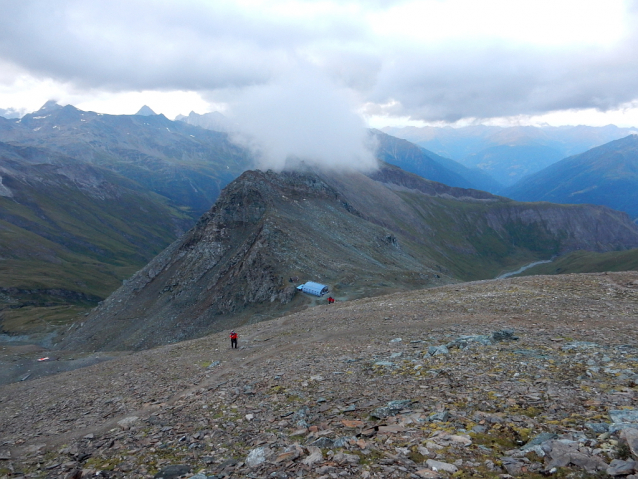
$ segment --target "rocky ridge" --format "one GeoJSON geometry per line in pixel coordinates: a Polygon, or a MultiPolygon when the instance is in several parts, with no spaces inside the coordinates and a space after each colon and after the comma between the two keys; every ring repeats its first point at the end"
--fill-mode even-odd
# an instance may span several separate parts
{"type": "Polygon", "coordinates": [[[638,309],[638,272],[522,278],[468,283],[322,306],[281,318],[240,328],[240,350],[231,350],[225,333],[133,354],[83,369],[0,388],[0,477],[187,477],[315,478],[360,477],[541,477],[547,475],[578,477],[628,476],[635,473],[638,450],[638,410],[635,405],[638,380],[638,343],[636,336],[638,309]]]}
{"type": "Polygon", "coordinates": [[[193,337],[303,309],[312,303],[309,298],[296,294],[295,285],[312,279],[329,285],[332,295],[341,300],[441,285],[462,280],[491,278],[509,267],[578,249],[601,251],[638,247],[638,227],[623,214],[603,207],[518,203],[480,191],[455,188],[426,180],[386,164],[369,176],[355,172],[316,171],[296,172],[248,171],[226,188],[212,209],[190,231],[165,250],[98,307],[82,325],[75,325],[62,339],[60,347],[86,350],[143,349],[193,337]]]}

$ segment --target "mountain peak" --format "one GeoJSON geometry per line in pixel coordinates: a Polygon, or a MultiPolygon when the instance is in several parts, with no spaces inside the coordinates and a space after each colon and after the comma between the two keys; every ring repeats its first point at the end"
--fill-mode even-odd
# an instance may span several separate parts
{"type": "Polygon", "coordinates": [[[149,106],[145,105],[144,106],[140,108],[140,109],[136,114],[136,115],[147,116],[153,116],[157,115],[149,106]]]}
{"type": "Polygon", "coordinates": [[[49,112],[63,108],[62,107],[62,106],[58,104],[56,100],[48,100],[38,111],[39,113],[44,112],[49,112]]]}

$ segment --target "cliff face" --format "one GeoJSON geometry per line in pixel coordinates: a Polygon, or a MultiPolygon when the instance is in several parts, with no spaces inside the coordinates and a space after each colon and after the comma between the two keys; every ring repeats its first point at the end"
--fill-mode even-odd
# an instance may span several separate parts
{"type": "Polygon", "coordinates": [[[579,249],[597,252],[604,252],[616,249],[636,248],[636,228],[626,213],[616,211],[605,207],[590,205],[583,207],[545,203],[520,203],[512,202],[505,208],[496,208],[489,212],[486,217],[489,225],[497,231],[510,233],[514,241],[522,244],[526,242],[530,245],[541,239],[556,242],[556,252],[561,254],[579,249]]]}
{"type": "Polygon", "coordinates": [[[228,186],[212,209],[202,217],[193,229],[155,258],[94,311],[84,325],[70,332],[59,346],[89,349],[139,349],[198,336],[306,307],[314,300],[295,291],[294,285],[311,279],[328,284],[334,296],[343,300],[400,290],[420,288],[468,279],[491,278],[504,269],[573,249],[600,251],[638,247],[638,229],[624,214],[600,207],[518,203],[481,192],[447,187],[386,166],[373,175],[331,172],[281,173],[249,171],[228,186]]]}

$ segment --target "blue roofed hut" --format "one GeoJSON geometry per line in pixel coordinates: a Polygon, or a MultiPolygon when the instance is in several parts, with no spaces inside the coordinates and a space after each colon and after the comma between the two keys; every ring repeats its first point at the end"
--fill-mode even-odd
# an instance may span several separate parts
{"type": "Polygon", "coordinates": [[[321,297],[329,291],[328,286],[314,282],[307,282],[297,287],[297,290],[301,291],[305,293],[310,294],[321,297]]]}

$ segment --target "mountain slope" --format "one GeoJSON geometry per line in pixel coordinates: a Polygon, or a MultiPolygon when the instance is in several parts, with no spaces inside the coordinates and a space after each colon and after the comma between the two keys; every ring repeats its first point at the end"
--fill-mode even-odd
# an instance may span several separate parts
{"type": "MultiPolygon", "coordinates": [[[[443,127],[427,127],[383,128],[383,132],[405,139],[445,157],[451,158],[470,168],[477,167],[490,175],[502,184],[510,185],[526,174],[532,174],[563,158],[582,153],[590,149],[637,132],[636,128],[619,128],[613,125],[603,127],[571,126],[554,127],[546,126],[538,127],[526,126],[503,127],[480,125],[459,128],[443,127]]],[[[500,195],[501,191],[484,188],[500,195]]]]}
{"type": "Polygon", "coordinates": [[[638,248],[624,251],[613,251],[602,253],[597,253],[586,251],[575,251],[548,263],[535,266],[516,276],[541,275],[566,274],[584,273],[628,271],[638,271],[638,248]]]}
{"type": "Polygon", "coordinates": [[[559,203],[572,203],[577,204],[588,203],[602,205],[628,213],[633,218],[638,218],[638,135],[631,135],[625,138],[611,142],[578,155],[567,158],[533,175],[527,177],[503,192],[506,196],[523,201],[549,201],[559,203]]]}
{"type": "Polygon", "coordinates": [[[252,158],[248,153],[230,142],[226,134],[207,130],[178,121],[171,121],[162,115],[107,115],[79,110],[70,105],[63,107],[49,101],[42,109],[19,120],[0,119],[0,141],[29,146],[40,146],[94,165],[113,171],[138,183],[149,190],[168,198],[191,215],[193,222],[211,207],[223,187],[251,165],[252,158]]]}
{"type": "Polygon", "coordinates": [[[638,247],[638,228],[623,214],[601,207],[521,204],[480,191],[448,187],[387,165],[370,176],[357,173],[308,171],[301,173],[248,171],[226,188],[211,211],[202,217],[195,227],[148,264],[93,312],[83,326],[72,330],[59,346],[64,348],[99,349],[140,349],[193,337],[303,308],[315,301],[298,293],[287,279],[297,276],[299,281],[314,280],[328,284],[337,299],[349,299],[399,290],[421,288],[464,279],[481,279],[493,277],[504,268],[576,249],[599,251],[638,247]]]}
{"type": "Polygon", "coordinates": [[[380,160],[393,165],[398,166],[404,170],[430,180],[461,188],[471,188],[493,192],[503,187],[488,174],[480,170],[468,168],[452,160],[445,158],[409,142],[386,134],[378,130],[370,130],[378,144],[377,156],[380,160]]]}
{"type": "Polygon", "coordinates": [[[135,183],[114,173],[41,148],[23,147],[0,143],[0,283],[2,287],[0,324],[4,332],[23,332],[29,322],[37,317],[59,315],[64,308],[71,308],[69,316],[73,316],[79,307],[85,307],[105,298],[127,277],[176,239],[191,224],[188,217],[168,204],[165,198],[146,191],[135,183]],[[21,315],[26,319],[22,323],[17,319],[21,315]]]}

